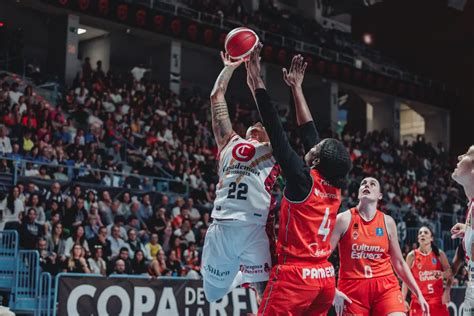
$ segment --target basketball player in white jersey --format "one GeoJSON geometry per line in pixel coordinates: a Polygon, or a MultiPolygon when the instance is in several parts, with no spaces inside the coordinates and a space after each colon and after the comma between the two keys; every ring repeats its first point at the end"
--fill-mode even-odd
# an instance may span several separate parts
{"type": "MultiPolygon", "coordinates": [[[[463,306],[464,315],[474,315],[474,259],[473,255],[474,243],[474,235],[473,231],[474,227],[474,145],[472,145],[465,154],[458,156],[459,161],[451,177],[458,183],[463,186],[464,191],[469,201],[466,214],[466,224],[458,223],[451,228],[452,238],[463,238],[463,244],[468,262],[467,264],[469,280],[465,295],[464,308],[463,306]]],[[[453,275],[458,272],[453,270],[453,275]]]]}
{"type": "Polygon", "coordinates": [[[270,243],[266,231],[267,220],[273,201],[271,191],[280,170],[273,156],[267,133],[260,123],[250,126],[244,139],[233,131],[224,95],[230,79],[235,69],[241,65],[242,61],[231,61],[229,57],[221,53],[224,66],[215,83],[211,96],[212,125],[218,148],[218,172],[220,180],[216,188],[216,197],[212,214],[213,222],[209,227],[206,235],[202,258],[202,270],[206,299],[211,302],[221,299],[235,287],[245,283],[252,283],[253,287],[262,294],[271,269],[270,243]]]}

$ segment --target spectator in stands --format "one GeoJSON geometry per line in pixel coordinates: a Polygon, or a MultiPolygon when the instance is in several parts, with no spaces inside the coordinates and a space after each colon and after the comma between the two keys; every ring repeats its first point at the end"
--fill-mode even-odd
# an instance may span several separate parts
{"type": "Polygon", "coordinates": [[[125,274],[126,269],[126,265],[124,261],[122,259],[118,259],[115,263],[114,269],[112,274],[125,274]]]}
{"type": "Polygon", "coordinates": [[[186,202],[186,207],[188,208],[189,212],[189,217],[190,221],[194,224],[201,218],[201,216],[198,210],[194,206],[194,201],[192,198],[188,198],[186,202]]]}
{"type": "Polygon", "coordinates": [[[95,248],[101,247],[102,251],[102,256],[104,260],[109,260],[112,254],[111,247],[111,243],[109,239],[107,238],[108,234],[107,229],[105,226],[99,227],[99,231],[98,236],[97,236],[89,241],[90,247],[95,248]]]}
{"type": "Polygon", "coordinates": [[[137,250],[132,260],[132,273],[137,275],[141,275],[145,274],[148,275],[148,266],[145,259],[144,252],[141,250],[137,250]]]}
{"type": "Polygon", "coordinates": [[[158,234],[154,233],[151,236],[150,241],[145,245],[145,249],[144,254],[145,254],[145,258],[150,261],[157,257],[158,252],[162,249],[162,247],[159,243],[159,238],[158,234]]]}
{"type": "Polygon", "coordinates": [[[51,189],[45,194],[44,199],[46,202],[46,209],[50,208],[51,202],[55,201],[61,206],[63,205],[64,201],[61,191],[61,186],[59,182],[53,182],[51,185],[51,189]]]}
{"type": "Polygon", "coordinates": [[[200,266],[199,258],[199,254],[196,248],[196,244],[194,242],[190,242],[187,249],[183,252],[183,257],[185,264],[193,269],[198,271],[200,266]]]}
{"type": "Polygon", "coordinates": [[[145,221],[152,217],[153,213],[153,209],[151,204],[150,195],[148,194],[144,194],[142,198],[142,202],[140,206],[139,213],[141,220],[145,221]]]}
{"type": "Polygon", "coordinates": [[[169,255],[167,261],[167,266],[170,271],[172,276],[181,276],[182,272],[182,266],[181,262],[177,257],[176,251],[175,250],[171,250],[169,253],[169,255]]]}
{"type": "Polygon", "coordinates": [[[2,156],[6,156],[11,153],[12,153],[12,147],[10,138],[7,135],[6,129],[3,125],[1,126],[0,127],[0,155],[2,156]]]}
{"type": "Polygon", "coordinates": [[[64,223],[66,227],[72,228],[80,226],[85,226],[87,223],[88,214],[84,206],[84,198],[83,196],[79,196],[76,200],[75,204],[72,210],[72,212],[67,212],[64,218],[64,223]]]}
{"type": "MultiPolygon", "coordinates": [[[[51,219],[44,224],[45,230],[45,235],[49,236],[52,234],[54,225],[58,223],[61,223],[61,216],[56,207],[56,209],[45,214],[49,214],[51,215],[46,215],[47,218],[49,218],[51,219]]],[[[57,203],[53,201],[52,206],[55,205],[57,206],[57,203]]],[[[62,228],[61,231],[63,231],[63,227],[60,228],[62,228]]]]}
{"type": "Polygon", "coordinates": [[[87,260],[92,274],[99,274],[103,276],[106,276],[107,266],[105,261],[103,258],[103,250],[101,246],[97,245],[92,248],[92,256],[87,260]]]}
{"type": "Polygon", "coordinates": [[[133,259],[135,256],[136,251],[142,251],[144,254],[145,248],[145,247],[141,241],[137,238],[137,233],[136,229],[132,228],[131,227],[128,231],[128,238],[127,243],[130,250],[130,255],[133,259]]]}
{"type": "Polygon", "coordinates": [[[26,249],[35,249],[35,247],[39,238],[44,236],[44,227],[36,222],[37,214],[35,208],[29,208],[26,217],[22,222],[20,232],[21,239],[22,243],[22,247],[26,249]]]}
{"type": "Polygon", "coordinates": [[[163,250],[159,250],[156,256],[155,256],[150,264],[149,274],[156,277],[159,276],[165,275],[168,271],[167,265],[166,262],[166,258],[165,254],[163,250]]]}
{"type": "Polygon", "coordinates": [[[67,267],[65,272],[80,273],[91,273],[89,267],[85,258],[85,249],[79,244],[74,244],[74,245],[71,249],[69,254],[69,258],[67,263],[67,267]]]}
{"type": "MultiPolygon", "coordinates": [[[[172,206],[169,202],[169,197],[167,195],[163,194],[161,197],[161,200],[159,205],[158,208],[164,208],[166,210],[166,214],[169,214],[171,210],[172,206]]],[[[179,214],[179,209],[178,212],[179,214]]]]}
{"type": "Polygon", "coordinates": [[[196,241],[194,233],[191,228],[191,222],[187,219],[185,219],[182,223],[181,227],[175,230],[174,233],[175,236],[181,239],[181,243],[186,245],[189,243],[195,243],[196,241]]]}
{"type": "Polygon", "coordinates": [[[120,206],[118,210],[118,214],[124,216],[128,216],[130,213],[130,208],[132,203],[131,198],[131,196],[129,192],[125,192],[122,197],[121,201],[120,202],[120,206]]]}
{"type": "Polygon", "coordinates": [[[115,226],[119,227],[120,233],[120,238],[123,238],[121,239],[126,240],[127,238],[127,231],[124,225],[125,225],[125,217],[120,215],[118,215],[114,217],[114,219],[113,224],[111,224],[107,226],[108,236],[111,236],[112,234],[112,228],[115,226]]]}
{"type": "Polygon", "coordinates": [[[58,260],[62,262],[66,261],[65,248],[65,241],[63,235],[63,228],[62,223],[58,222],[54,224],[53,225],[51,234],[47,236],[46,240],[47,242],[47,249],[49,252],[53,252],[58,255],[58,260]]]}
{"type": "Polygon", "coordinates": [[[129,249],[126,247],[124,247],[120,249],[118,257],[113,260],[111,260],[110,267],[110,273],[112,273],[117,261],[121,260],[125,263],[125,268],[124,273],[127,274],[132,274],[132,264],[129,255],[129,249]]]}
{"type": "Polygon", "coordinates": [[[87,240],[90,240],[95,238],[98,236],[100,227],[101,227],[99,223],[98,224],[98,219],[97,215],[89,215],[88,219],[88,223],[85,227],[85,236],[87,240]]]}
{"type": "Polygon", "coordinates": [[[182,197],[178,197],[175,202],[175,206],[172,209],[172,210],[171,214],[173,218],[174,218],[180,215],[181,213],[181,208],[184,206],[185,202],[183,198],[182,197]]]}
{"type": "Polygon", "coordinates": [[[74,229],[71,237],[68,238],[65,243],[65,253],[67,257],[70,254],[72,250],[74,245],[80,245],[83,250],[85,251],[85,255],[89,255],[90,253],[88,242],[85,237],[85,233],[84,228],[83,226],[78,226],[74,228],[74,229]]]}
{"type": "Polygon", "coordinates": [[[119,253],[122,248],[127,248],[128,250],[128,245],[121,237],[121,230],[120,226],[116,225],[115,224],[112,228],[112,232],[110,237],[107,239],[110,241],[111,245],[111,258],[116,257],[120,254],[119,253]]]}
{"type": "Polygon", "coordinates": [[[40,256],[39,261],[40,259],[40,267],[43,272],[48,272],[53,276],[59,273],[60,267],[58,256],[56,253],[48,250],[47,241],[43,237],[39,237],[37,243],[37,248],[39,252],[40,256]]]}
{"type": "Polygon", "coordinates": [[[24,211],[25,210],[24,205],[21,199],[20,198],[20,190],[18,186],[13,186],[15,187],[12,187],[7,197],[6,209],[5,211],[4,218],[4,222],[19,222],[20,218],[24,211]]]}
{"type": "Polygon", "coordinates": [[[156,210],[154,216],[147,221],[149,231],[152,233],[157,233],[161,240],[163,237],[164,230],[167,225],[169,221],[166,216],[166,212],[165,208],[161,207],[160,208],[156,210]]]}
{"type": "Polygon", "coordinates": [[[37,193],[31,194],[28,200],[28,203],[26,204],[27,208],[32,208],[36,210],[37,214],[37,218],[36,220],[38,224],[43,225],[45,224],[46,220],[46,216],[43,208],[40,203],[40,195],[37,193]]]}

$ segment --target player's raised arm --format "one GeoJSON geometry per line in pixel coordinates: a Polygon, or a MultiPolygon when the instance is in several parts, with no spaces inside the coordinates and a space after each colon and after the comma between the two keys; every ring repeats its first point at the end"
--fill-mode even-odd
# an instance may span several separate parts
{"type": "Polygon", "coordinates": [[[292,62],[289,70],[283,67],[283,78],[285,82],[291,89],[293,97],[295,108],[297,123],[300,135],[302,136],[303,143],[305,148],[305,152],[307,152],[320,141],[320,138],[315,125],[310,111],[304,95],[302,85],[307,65],[304,61],[304,58],[300,55],[295,55],[292,60],[292,62]]]}
{"type": "Polygon", "coordinates": [[[281,167],[284,174],[288,182],[286,193],[293,197],[297,196],[296,200],[303,199],[311,188],[312,179],[306,169],[303,161],[294,150],[290,144],[286,133],[284,130],[275,105],[271,101],[262,78],[261,79],[260,58],[260,52],[263,45],[260,43],[250,55],[250,60],[246,62],[247,74],[247,82],[254,96],[261,119],[269,137],[273,152],[275,158],[281,167]]]}
{"type": "Polygon", "coordinates": [[[224,67],[216,80],[210,96],[212,120],[212,126],[214,134],[219,150],[221,150],[227,143],[234,134],[229,116],[227,104],[225,98],[225,94],[230,80],[235,69],[242,64],[243,60],[232,62],[228,55],[221,52],[221,58],[224,64],[224,67]]]}

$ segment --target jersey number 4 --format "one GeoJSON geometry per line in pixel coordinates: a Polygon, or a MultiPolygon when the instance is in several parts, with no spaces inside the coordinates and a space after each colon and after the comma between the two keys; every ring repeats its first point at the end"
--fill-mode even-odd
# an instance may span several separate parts
{"type": "Polygon", "coordinates": [[[318,230],[318,235],[323,235],[323,241],[327,241],[326,240],[330,232],[330,225],[331,221],[330,219],[328,220],[329,215],[330,211],[329,207],[327,208],[326,208],[324,217],[322,222],[318,230]]]}
{"type": "Polygon", "coordinates": [[[240,183],[238,184],[235,182],[231,182],[229,186],[229,189],[227,198],[231,199],[246,200],[247,198],[248,189],[248,185],[244,183],[240,183]]]}

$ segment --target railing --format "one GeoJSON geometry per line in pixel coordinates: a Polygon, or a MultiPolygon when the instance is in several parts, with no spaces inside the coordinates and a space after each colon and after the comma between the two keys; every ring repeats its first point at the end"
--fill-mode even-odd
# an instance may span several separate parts
{"type": "Polygon", "coordinates": [[[23,159],[16,159],[0,155],[0,159],[4,159],[10,161],[13,167],[12,180],[12,185],[16,185],[20,178],[26,178],[34,180],[51,182],[52,181],[57,181],[62,183],[69,182],[83,183],[89,186],[94,186],[130,189],[136,189],[146,191],[168,192],[172,191],[182,193],[186,195],[189,193],[189,184],[179,180],[160,177],[148,176],[125,172],[116,172],[107,170],[92,168],[88,166],[77,166],[34,161],[23,159]],[[36,175],[32,176],[28,174],[32,171],[38,170],[41,166],[46,166],[55,177],[55,179],[44,179],[36,175]],[[132,180],[139,180],[139,188],[132,187],[132,180]]]}
{"type": "Polygon", "coordinates": [[[54,307],[54,303],[53,299],[55,290],[52,286],[52,278],[50,274],[43,272],[41,275],[39,289],[40,293],[39,294],[39,302],[37,312],[37,316],[48,316],[52,315],[52,311],[54,307]]]}
{"type": "MultiPolygon", "coordinates": [[[[330,61],[346,64],[354,67],[359,59],[369,59],[370,62],[363,62],[363,68],[392,78],[399,79],[418,84],[423,86],[430,87],[433,85],[433,80],[425,78],[400,69],[391,64],[372,61],[369,55],[362,54],[362,56],[345,54],[340,52],[302,41],[296,40],[292,38],[259,29],[252,25],[261,37],[262,41],[270,42],[279,46],[291,48],[301,52],[313,54],[330,61]]],[[[177,16],[181,16],[200,23],[203,23],[229,30],[244,25],[240,22],[226,19],[224,17],[198,11],[179,3],[171,3],[167,1],[159,0],[133,0],[133,2],[146,7],[170,13],[177,16]]],[[[443,88],[446,85],[442,84],[443,88]]]]}
{"type": "Polygon", "coordinates": [[[16,259],[18,255],[19,243],[19,237],[18,232],[14,231],[0,231],[0,289],[9,289],[13,288],[16,271],[16,259]]]}
{"type": "Polygon", "coordinates": [[[37,313],[38,307],[40,276],[39,253],[35,250],[23,250],[19,252],[16,264],[16,270],[15,284],[13,288],[9,306],[13,309],[11,310],[37,313]]]}

